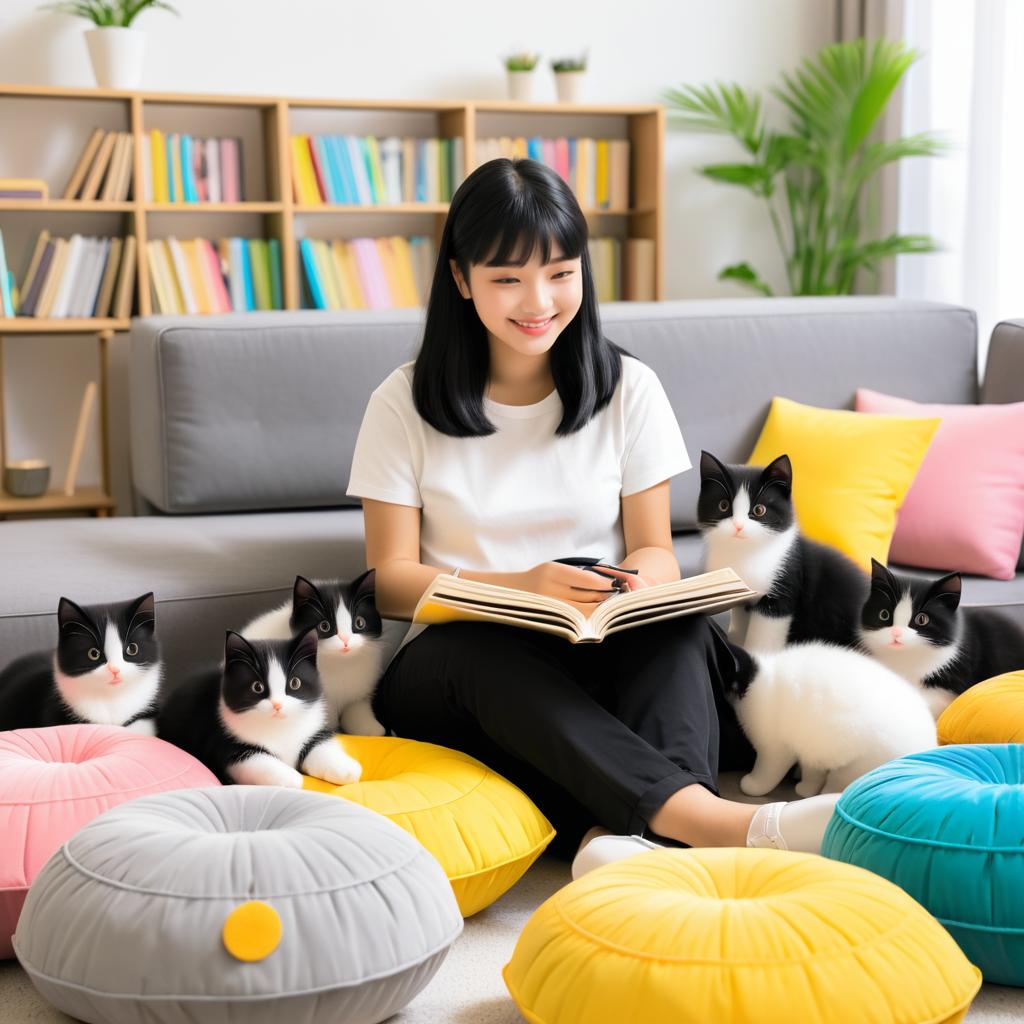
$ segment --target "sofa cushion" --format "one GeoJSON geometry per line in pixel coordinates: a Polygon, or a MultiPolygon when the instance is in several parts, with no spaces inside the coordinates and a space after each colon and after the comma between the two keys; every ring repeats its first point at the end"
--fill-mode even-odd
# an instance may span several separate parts
{"type": "MultiPolygon", "coordinates": [[[[11,521],[0,530],[0,565],[4,566],[5,586],[0,589],[0,665],[28,651],[55,647],[58,597],[65,595],[81,603],[109,602],[152,589],[156,598],[156,617],[170,685],[201,664],[216,663],[221,656],[225,629],[238,629],[260,613],[290,598],[296,573],[311,577],[354,576],[366,569],[361,509],[195,517],[125,517],[106,519],[66,519],[57,524],[43,520],[11,521]]],[[[397,644],[408,625],[386,621],[385,641],[397,644]]]]}

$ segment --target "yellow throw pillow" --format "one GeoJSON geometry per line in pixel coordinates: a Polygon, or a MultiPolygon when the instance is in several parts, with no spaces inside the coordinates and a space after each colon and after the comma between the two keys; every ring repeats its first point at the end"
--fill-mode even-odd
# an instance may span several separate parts
{"type": "Polygon", "coordinates": [[[358,783],[339,786],[305,775],[303,788],[345,798],[384,815],[416,838],[440,863],[448,877],[463,917],[468,917],[493,903],[519,880],[554,837],[554,829],[529,798],[513,784],[470,755],[438,745],[401,738],[340,735],[336,739],[362,766],[362,777],[358,783]]]}
{"type": "Polygon", "coordinates": [[[886,564],[898,512],[940,423],[940,419],[867,414],[806,406],[784,398],[775,397],[766,422],[748,462],[762,466],[787,453],[794,469],[793,500],[801,530],[811,539],[838,548],[869,572],[872,557],[886,564]]]}
{"type": "Polygon", "coordinates": [[[946,707],[937,722],[939,744],[989,744],[1024,743],[1024,669],[1001,675],[973,685],[946,707]]]}

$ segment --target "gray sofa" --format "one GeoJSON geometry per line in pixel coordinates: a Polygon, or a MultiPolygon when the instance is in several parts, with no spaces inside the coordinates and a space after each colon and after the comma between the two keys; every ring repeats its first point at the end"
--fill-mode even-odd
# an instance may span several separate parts
{"type": "MultiPolygon", "coordinates": [[[[160,317],[136,321],[131,338],[131,460],[138,515],[120,518],[11,521],[0,525],[0,665],[28,650],[53,646],[58,595],[85,602],[124,599],[152,588],[171,681],[200,663],[217,660],[225,632],[288,596],[294,575],[353,575],[365,569],[361,511],[345,494],[351,454],[366,402],[375,386],[417,351],[422,312],[416,311],[250,314],[219,317],[160,317]]],[[[605,333],[656,370],[673,404],[694,462],[703,447],[728,460],[741,461],[750,453],[774,394],[820,406],[849,408],[859,385],[919,400],[960,403],[1024,401],[1024,322],[1002,323],[993,335],[984,386],[976,380],[976,316],[962,307],[879,298],[620,303],[602,308],[605,333]]],[[[676,549],[684,574],[699,571],[702,545],[693,525],[698,476],[694,470],[672,481],[672,519],[676,549]]],[[[1023,571],[1012,581],[966,578],[964,604],[1001,607],[1024,623],[1023,571]]],[[[389,634],[396,644],[406,624],[390,623],[389,634]]]]}

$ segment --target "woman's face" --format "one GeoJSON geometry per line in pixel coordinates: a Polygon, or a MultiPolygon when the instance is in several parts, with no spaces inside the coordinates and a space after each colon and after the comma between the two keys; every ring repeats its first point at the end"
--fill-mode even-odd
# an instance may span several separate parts
{"type": "Polygon", "coordinates": [[[493,343],[497,341],[524,355],[537,355],[548,351],[582,305],[582,274],[580,258],[566,259],[559,250],[552,248],[549,263],[542,266],[540,253],[536,251],[525,266],[494,267],[483,264],[471,264],[468,284],[453,259],[450,263],[462,297],[471,300],[493,343]]]}

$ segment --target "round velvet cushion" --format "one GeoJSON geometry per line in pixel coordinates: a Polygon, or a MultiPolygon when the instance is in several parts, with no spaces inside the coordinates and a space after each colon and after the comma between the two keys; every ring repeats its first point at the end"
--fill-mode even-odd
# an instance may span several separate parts
{"type": "Polygon", "coordinates": [[[129,802],[95,819],[64,844],[43,869],[30,890],[14,940],[17,956],[44,997],[60,1009],[94,1024],[221,1024],[228,1021],[370,1024],[388,1018],[413,998],[435,973],[464,925],[447,880],[434,858],[404,832],[383,817],[351,803],[299,790],[257,786],[227,786],[168,793],[129,802]]]}
{"type": "Polygon", "coordinates": [[[0,891],[0,958],[12,957],[11,938],[30,884],[51,854],[80,827],[108,809],[139,796],[173,789],[219,785],[214,775],[191,755],[164,741],[119,727],[95,725],[73,725],[0,732],[0,891]]]}
{"type": "Polygon", "coordinates": [[[937,731],[940,744],[1004,743],[1024,743],[1024,670],[998,676],[972,686],[946,707],[937,722],[937,731]]]}
{"type": "Polygon", "coordinates": [[[953,935],[969,959],[981,969],[987,982],[1024,986],[1024,745],[959,745],[942,747],[896,759],[861,777],[842,794],[825,834],[822,849],[823,855],[864,867],[896,883],[928,909],[953,935]]]}
{"type": "Polygon", "coordinates": [[[761,849],[712,848],[687,850],[665,849],[641,854],[594,870],[550,897],[526,924],[504,973],[506,985],[524,1017],[533,1024],[618,1024],[625,1021],[683,1024],[826,1021],[835,1024],[874,1022],[959,1022],[982,984],[979,971],[967,961],[947,932],[902,890],[872,873],[812,855],[761,849]]]}
{"type": "Polygon", "coordinates": [[[308,789],[340,796],[383,814],[412,835],[438,859],[448,877],[463,915],[468,917],[494,902],[519,880],[554,837],[554,828],[521,790],[471,756],[438,745],[393,737],[344,736],[338,737],[346,752],[363,766],[360,782],[339,787],[307,776],[304,785],[308,789]]]}

